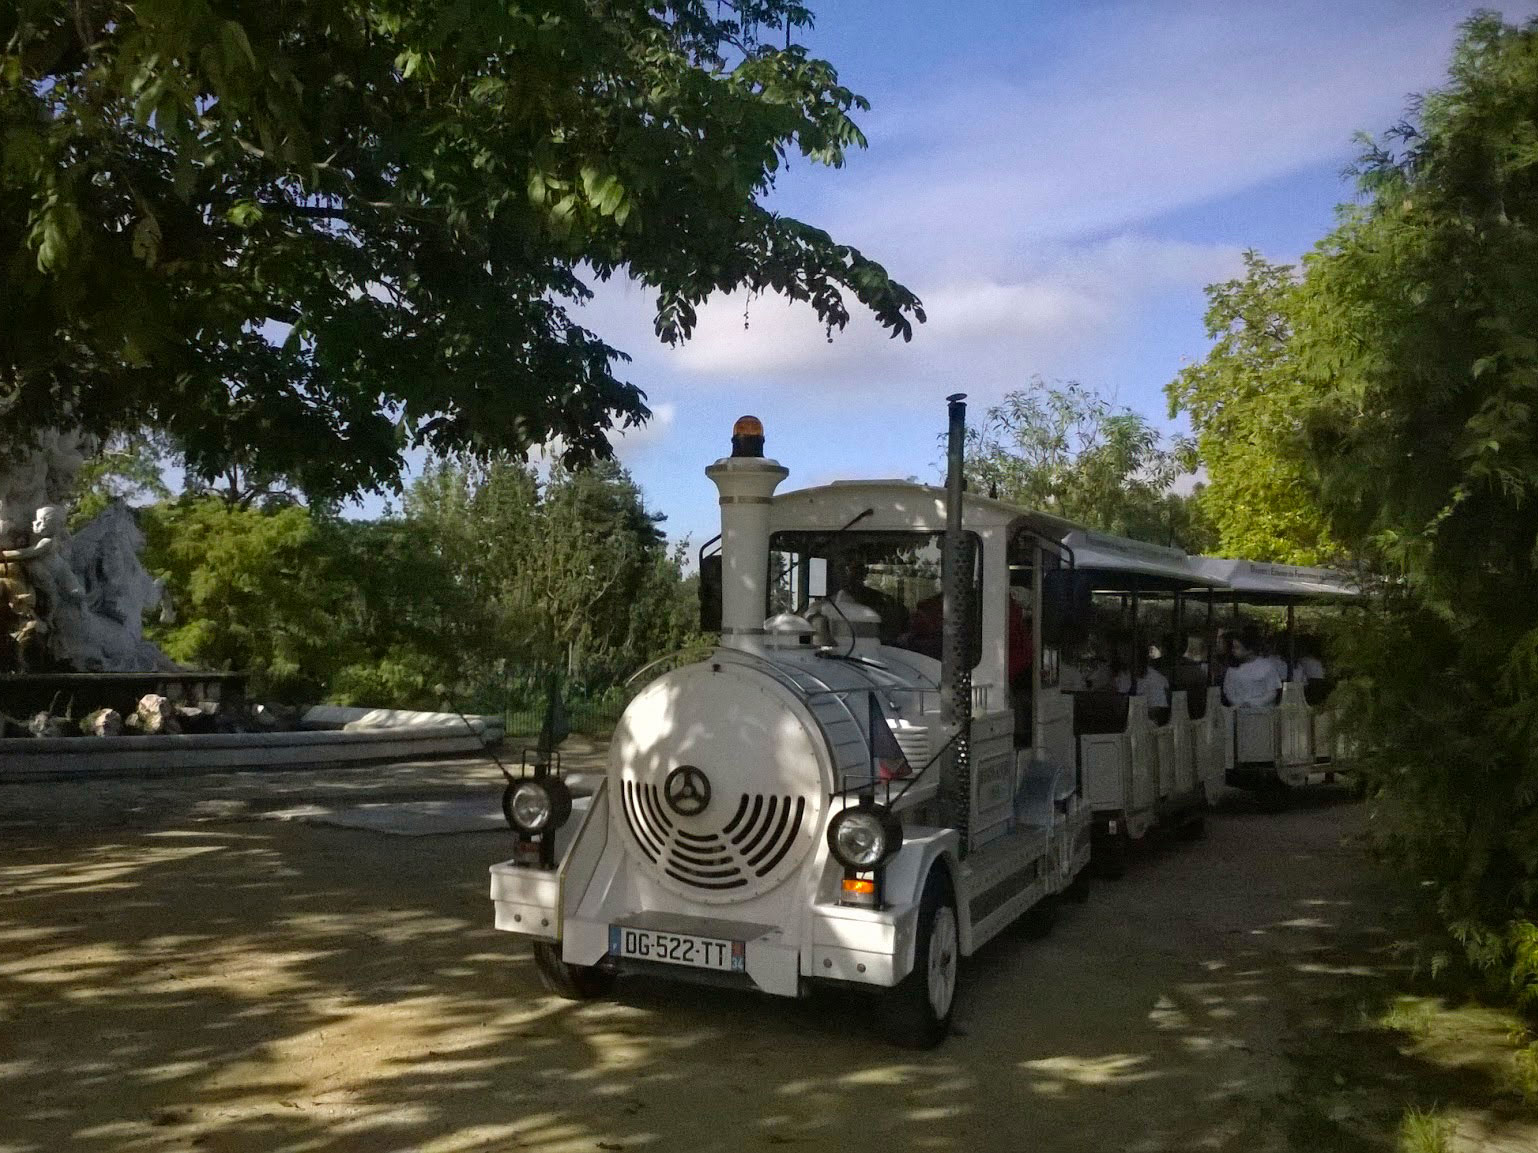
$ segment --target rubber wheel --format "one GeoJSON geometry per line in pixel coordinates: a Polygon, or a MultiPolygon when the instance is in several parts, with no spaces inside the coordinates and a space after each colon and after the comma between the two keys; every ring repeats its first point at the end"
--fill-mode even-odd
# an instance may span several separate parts
{"type": "Polygon", "coordinates": [[[909,975],[883,995],[880,1002],[881,1027],[889,1042],[904,1049],[929,1049],[939,1044],[950,1031],[959,979],[959,923],[952,886],[943,867],[935,867],[929,874],[921,897],[915,946],[915,963],[909,975]]]}
{"type": "Polygon", "coordinates": [[[1205,814],[1197,812],[1179,827],[1178,834],[1181,839],[1190,841],[1201,839],[1206,834],[1205,814]]]}
{"type": "Polygon", "coordinates": [[[1066,900],[1076,903],[1081,903],[1087,901],[1090,895],[1090,870],[1086,868],[1080,872],[1064,891],[1063,896],[1066,900]]]}
{"type": "Polygon", "coordinates": [[[1122,832],[1096,842],[1092,848],[1091,863],[1100,878],[1116,880],[1124,876],[1128,867],[1129,841],[1126,833],[1122,832]]]}
{"type": "Polygon", "coordinates": [[[613,971],[595,966],[576,965],[563,961],[559,944],[535,942],[533,946],[535,960],[541,982],[548,992],[569,1000],[587,1000],[607,995],[612,989],[616,976],[613,971]]]}
{"type": "Polygon", "coordinates": [[[1050,933],[1056,922],[1060,905],[1057,895],[1048,895],[1025,912],[1021,917],[1019,923],[1021,936],[1030,941],[1046,937],[1050,933]]]}

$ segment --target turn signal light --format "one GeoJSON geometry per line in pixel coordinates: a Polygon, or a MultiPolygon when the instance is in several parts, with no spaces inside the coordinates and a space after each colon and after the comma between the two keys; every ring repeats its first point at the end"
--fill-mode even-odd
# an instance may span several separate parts
{"type": "Polygon", "coordinates": [[[873,880],[846,878],[842,882],[843,892],[850,894],[875,895],[875,884],[873,880]]]}

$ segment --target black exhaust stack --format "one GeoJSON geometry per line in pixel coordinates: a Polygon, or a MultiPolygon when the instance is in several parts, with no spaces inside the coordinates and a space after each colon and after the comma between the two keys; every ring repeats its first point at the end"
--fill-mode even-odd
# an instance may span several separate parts
{"type": "Polygon", "coordinates": [[[961,855],[968,851],[972,795],[970,753],[971,689],[971,595],[974,564],[969,543],[961,528],[964,485],[965,393],[948,396],[949,418],[946,490],[946,527],[942,571],[942,598],[943,614],[941,687],[942,733],[950,743],[942,765],[939,798],[945,823],[959,831],[961,855]]]}

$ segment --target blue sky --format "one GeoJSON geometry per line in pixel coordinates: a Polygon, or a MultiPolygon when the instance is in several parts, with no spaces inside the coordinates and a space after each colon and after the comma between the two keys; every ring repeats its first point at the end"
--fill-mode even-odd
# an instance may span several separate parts
{"type": "MultiPolygon", "coordinates": [[[[771,203],[864,249],[923,298],[930,318],[909,344],[891,342],[863,314],[829,344],[809,310],[770,299],[723,298],[706,306],[696,338],[680,351],[661,348],[650,334],[650,295],[626,284],[605,286],[582,320],[635,358],[626,375],[647,392],[656,419],[618,442],[619,453],[674,536],[700,543],[717,531],[714,494],[701,469],[727,450],[730,425],[743,412],[763,418],[771,454],[792,470],[787,489],[841,477],[936,476],[946,393],[967,392],[977,412],[1034,374],[1080,380],[1169,425],[1162,388],[1184,363],[1205,354],[1203,286],[1234,275],[1246,246],[1277,260],[1294,260],[1330,228],[1335,206],[1352,193],[1340,174],[1355,152],[1353,131],[1381,132],[1402,115],[1407,95],[1440,84],[1458,25],[1479,5],[1436,0],[1236,0],[1208,2],[822,0],[810,42],[873,107],[859,119],[871,145],[839,172],[793,163],[771,203]]],[[[1529,15],[1533,5],[1506,4],[1508,19],[1529,15]]]]}

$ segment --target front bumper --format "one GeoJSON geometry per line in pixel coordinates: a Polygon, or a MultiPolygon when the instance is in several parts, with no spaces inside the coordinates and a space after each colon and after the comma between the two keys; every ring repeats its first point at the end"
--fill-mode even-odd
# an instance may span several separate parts
{"type": "Polygon", "coordinates": [[[650,963],[610,957],[610,926],[645,928],[687,935],[745,942],[745,973],[730,981],[781,996],[799,996],[803,977],[886,987],[898,983],[910,968],[916,907],[873,910],[818,904],[812,907],[810,942],[798,942],[782,928],[738,920],[657,910],[614,912],[601,921],[561,915],[560,883],[557,872],[504,862],[491,866],[491,892],[497,929],[560,945],[563,959],[575,965],[611,965],[621,972],[644,972],[678,979],[723,983],[721,974],[680,965],[650,963]]]}

